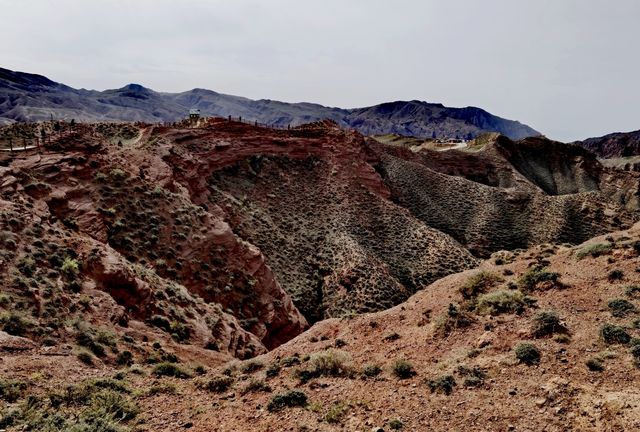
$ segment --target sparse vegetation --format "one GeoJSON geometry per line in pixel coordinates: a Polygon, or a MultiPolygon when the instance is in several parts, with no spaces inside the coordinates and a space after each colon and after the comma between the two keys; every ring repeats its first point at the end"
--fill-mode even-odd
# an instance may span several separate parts
{"type": "Polygon", "coordinates": [[[448,395],[452,392],[456,384],[455,378],[451,375],[445,375],[432,380],[429,380],[426,382],[431,392],[440,392],[448,395]]]}
{"type": "Polygon", "coordinates": [[[563,333],[567,330],[561,323],[560,318],[557,312],[550,310],[538,312],[533,320],[532,333],[534,337],[538,338],[552,335],[556,333],[563,333]]]}
{"type": "Polygon", "coordinates": [[[376,364],[369,364],[364,366],[362,370],[363,375],[370,378],[378,376],[382,371],[382,368],[376,364]]]}
{"type": "Polygon", "coordinates": [[[498,283],[504,281],[501,277],[494,273],[485,271],[480,271],[469,278],[459,290],[462,295],[465,299],[470,299],[486,292],[491,288],[492,288],[498,283]]]}
{"type": "Polygon", "coordinates": [[[595,257],[593,258],[610,253],[613,247],[612,243],[597,243],[595,244],[587,245],[576,252],[576,257],[580,260],[588,256],[595,257]]]}
{"type": "Polygon", "coordinates": [[[404,426],[403,422],[399,419],[393,419],[389,421],[389,428],[392,430],[399,430],[403,428],[404,426]]]}
{"type": "Polygon", "coordinates": [[[543,267],[533,267],[518,279],[518,286],[525,292],[529,292],[539,288],[543,285],[558,285],[559,274],[555,272],[551,272],[543,267]]]}
{"type": "Polygon", "coordinates": [[[192,374],[178,365],[174,363],[168,362],[163,362],[156,365],[153,369],[153,374],[157,376],[166,376],[180,378],[191,378],[192,374]]]}
{"type": "Polygon", "coordinates": [[[404,359],[397,359],[392,366],[392,372],[397,378],[402,379],[408,379],[416,375],[416,373],[411,363],[404,359]]]}
{"type": "Polygon", "coordinates": [[[536,346],[530,343],[524,342],[518,344],[515,348],[515,354],[517,359],[521,362],[528,365],[533,365],[539,363],[541,356],[540,352],[536,346]]]}
{"type": "Polygon", "coordinates": [[[455,330],[461,328],[469,327],[474,321],[473,317],[468,313],[460,309],[457,305],[450,303],[445,314],[437,319],[434,325],[434,332],[442,337],[445,337],[455,330]]]}
{"type": "Polygon", "coordinates": [[[263,392],[270,393],[272,390],[272,388],[262,380],[252,379],[243,388],[240,394],[244,394],[256,392],[263,392]]]}
{"type": "Polygon", "coordinates": [[[342,401],[339,401],[332,404],[325,415],[324,418],[327,423],[333,424],[340,423],[345,415],[350,409],[350,404],[342,401]]]}
{"type": "Polygon", "coordinates": [[[635,305],[627,300],[618,298],[609,300],[607,304],[613,317],[624,317],[636,311],[635,305]]]}
{"type": "Polygon", "coordinates": [[[307,403],[308,398],[304,392],[297,390],[291,390],[287,392],[275,395],[270,401],[267,406],[268,411],[272,412],[276,412],[288,407],[304,407],[307,403]]]}
{"type": "Polygon", "coordinates": [[[501,290],[485,294],[479,297],[476,304],[476,311],[482,315],[498,315],[504,313],[522,313],[525,309],[527,305],[526,298],[522,292],[517,290],[501,290]]]}
{"type": "Polygon", "coordinates": [[[607,277],[610,282],[622,280],[624,279],[624,273],[622,270],[618,269],[614,269],[608,273],[607,277]]]}
{"type": "Polygon", "coordinates": [[[604,361],[601,359],[597,357],[594,357],[587,359],[585,363],[588,369],[592,371],[603,371],[604,369],[604,361]]]}
{"type": "Polygon", "coordinates": [[[196,385],[200,388],[216,393],[221,393],[228,390],[234,382],[233,378],[226,376],[217,376],[203,382],[200,382],[196,385]]]}
{"type": "Polygon", "coordinates": [[[606,344],[625,344],[630,343],[631,337],[624,327],[608,323],[603,325],[600,329],[600,336],[606,344]]]}

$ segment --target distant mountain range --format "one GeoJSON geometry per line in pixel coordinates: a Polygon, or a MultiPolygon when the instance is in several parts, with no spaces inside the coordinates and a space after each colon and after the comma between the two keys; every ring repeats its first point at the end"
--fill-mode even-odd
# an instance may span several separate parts
{"type": "Polygon", "coordinates": [[[620,132],[609,134],[601,137],[591,138],[581,141],[577,141],[573,143],[579,145],[603,158],[613,158],[640,155],[640,130],[636,131],[624,133],[620,132]]]}
{"type": "Polygon", "coordinates": [[[184,118],[191,108],[198,108],[204,116],[241,116],[245,119],[278,126],[296,125],[326,119],[334,120],[342,127],[353,128],[366,135],[387,134],[391,133],[421,137],[471,138],[485,132],[498,132],[514,140],[541,134],[529,126],[493,115],[482,109],[474,107],[451,108],[438,104],[416,101],[401,101],[385,103],[369,107],[352,109],[333,108],[311,103],[289,103],[270,100],[252,100],[247,98],[223,94],[204,89],[195,89],[180,93],[169,93],[157,92],[137,84],[130,84],[122,88],[102,91],[77,89],[53,81],[43,76],[0,68],[0,125],[20,121],[35,121],[53,118],[81,121],[133,121],[156,122],[174,121],[184,118]]]}

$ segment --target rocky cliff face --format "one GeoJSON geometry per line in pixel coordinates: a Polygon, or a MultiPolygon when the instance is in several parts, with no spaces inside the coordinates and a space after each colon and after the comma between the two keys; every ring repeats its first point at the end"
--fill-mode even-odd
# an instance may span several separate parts
{"type": "MultiPolygon", "coordinates": [[[[3,307],[35,317],[37,323],[28,333],[38,340],[52,327],[63,341],[74,336],[74,330],[61,323],[59,310],[74,319],[107,326],[122,337],[126,335],[150,343],[157,338],[180,352],[209,347],[211,356],[229,354],[243,359],[280,345],[320,320],[386,309],[399,303],[443,276],[475,266],[478,258],[500,249],[523,248],[541,242],[579,242],[595,234],[632,224],[638,213],[638,174],[603,167],[591,154],[577,147],[534,138],[515,143],[500,135],[477,148],[440,152],[383,144],[327,121],[288,130],[274,130],[216,118],[197,128],[123,124],[84,124],[50,123],[15,125],[0,132],[17,140],[44,129],[43,147],[1,153],[0,191],[2,195],[3,287],[11,300],[3,307]]],[[[137,356],[150,356],[152,348],[141,343],[137,356]]]]}

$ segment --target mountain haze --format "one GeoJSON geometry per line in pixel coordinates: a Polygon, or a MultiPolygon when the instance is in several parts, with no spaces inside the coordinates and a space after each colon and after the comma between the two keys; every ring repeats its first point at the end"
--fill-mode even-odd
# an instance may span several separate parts
{"type": "Polygon", "coordinates": [[[43,76],[13,71],[0,68],[0,125],[14,122],[47,120],[51,118],[82,121],[119,121],[172,122],[184,118],[189,109],[198,107],[205,116],[232,116],[276,126],[283,127],[327,119],[335,121],[341,127],[353,128],[366,135],[391,133],[423,137],[448,137],[471,138],[486,132],[498,132],[512,139],[520,139],[541,134],[530,127],[516,121],[500,118],[476,107],[450,108],[442,105],[414,100],[390,102],[363,108],[347,109],[328,107],[311,103],[288,103],[265,99],[255,100],[198,88],[180,93],[167,93],[157,92],[137,84],[130,84],[121,88],[102,91],[77,89],[53,81],[43,76]]]}

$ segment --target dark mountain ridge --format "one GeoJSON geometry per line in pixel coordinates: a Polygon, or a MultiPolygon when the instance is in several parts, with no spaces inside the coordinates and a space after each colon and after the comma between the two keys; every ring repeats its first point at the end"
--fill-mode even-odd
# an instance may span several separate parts
{"type": "Polygon", "coordinates": [[[605,135],[601,137],[588,138],[582,141],[576,141],[574,144],[578,145],[590,151],[603,158],[611,158],[626,157],[640,155],[640,130],[629,132],[618,132],[605,135]]]}
{"type": "Polygon", "coordinates": [[[482,109],[474,107],[450,108],[440,104],[414,100],[389,102],[369,107],[349,109],[330,107],[312,103],[288,103],[266,99],[256,100],[218,93],[214,91],[199,88],[179,93],[156,92],[139,84],[129,84],[121,88],[102,91],[77,89],[53,81],[41,75],[18,72],[0,68],[0,125],[16,122],[47,120],[51,118],[81,121],[119,121],[172,122],[184,118],[189,109],[198,108],[204,116],[241,116],[248,120],[283,127],[327,119],[335,121],[341,127],[352,128],[366,135],[394,133],[422,137],[473,138],[485,132],[498,132],[513,139],[520,139],[541,134],[529,126],[493,115],[482,109]]]}

